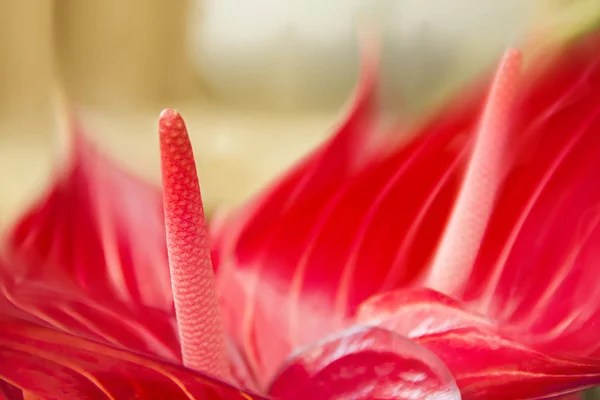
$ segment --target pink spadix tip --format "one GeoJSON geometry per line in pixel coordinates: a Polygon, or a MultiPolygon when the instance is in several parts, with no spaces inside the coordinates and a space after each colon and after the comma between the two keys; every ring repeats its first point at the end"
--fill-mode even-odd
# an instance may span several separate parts
{"type": "Polygon", "coordinates": [[[168,255],[174,302],[184,365],[201,372],[224,379],[229,379],[229,369],[225,347],[225,337],[215,287],[215,278],[212,266],[208,241],[208,233],[192,147],[184,121],[178,112],[170,109],[165,109],[159,115],[159,126],[162,181],[168,255]]]}

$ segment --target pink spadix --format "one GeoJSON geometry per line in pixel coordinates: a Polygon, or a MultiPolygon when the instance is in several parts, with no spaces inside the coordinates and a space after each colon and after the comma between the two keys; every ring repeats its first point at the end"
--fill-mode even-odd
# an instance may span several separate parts
{"type": "Polygon", "coordinates": [[[211,260],[208,239],[208,234],[193,152],[185,124],[178,112],[167,109],[161,112],[159,120],[160,144],[164,205],[170,273],[183,361],[186,367],[226,380],[230,377],[225,346],[225,336],[215,289],[215,278],[211,260]]]}
{"type": "Polygon", "coordinates": [[[517,50],[509,49],[504,55],[495,75],[479,124],[472,153],[462,185],[439,246],[432,261],[425,285],[438,291],[449,294],[462,289],[467,280],[478,253],[480,244],[486,229],[503,176],[502,167],[505,158],[509,132],[510,115],[520,70],[522,56],[517,50]]]}

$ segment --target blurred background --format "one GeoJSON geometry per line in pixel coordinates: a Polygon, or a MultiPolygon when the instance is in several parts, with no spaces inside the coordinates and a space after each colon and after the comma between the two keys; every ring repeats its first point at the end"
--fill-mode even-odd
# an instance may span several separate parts
{"type": "Polygon", "coordinates": [[[330,133],[348,101],[358,74],[357,25],[366,22],[380,30],[383,55],[381,94],[386,110],[412,118],[427,112],[468,79],[492,65],[506,46],[519,44],[525,39],[572,35],[596,17],[597,0],[497,0],[318,0],[193,0],[168,2],[155,0],[107,0],[92,2],[73,0],[0,0],[0,227],[9,222],[48,181],[57,155],[57,127],[52,106],[52,92],[58,87],[64,89],[90,134],[114,157],[141,176],[158,182],[159,172],[156,118],[162,107],[177,107],[187,121],[195,148],[201,183],[209,212],[218,206],[231,207],[241,202],[330,133]]]}

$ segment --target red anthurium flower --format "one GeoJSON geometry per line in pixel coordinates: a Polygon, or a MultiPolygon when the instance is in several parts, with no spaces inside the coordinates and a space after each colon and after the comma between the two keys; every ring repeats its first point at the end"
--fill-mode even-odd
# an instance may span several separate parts
{"type": "Polygon", "coordinates": [[[337,133],[261,195],[235,213],[217,218],[209,230],[206,224],[191,146],[180,114],[166,109],[159,118],[164,193],[128,175],[103,157],[72,122],[73,157],[57,173],[57,181],[39,203],[8,232],[0,250],[0,399],[257,399],[262,397],[288,399],[517,399],[570,398],[572,393],[600,384],[598,260],[600,256],[600,182],[596,177],[600,160],[600,34],[559,50],[550,63],[533,62],[521,73],[521,54],[509,49],[485,93],[463,93],[439,115],[408,133],[414,138],[400,144],[385,132],[375,99],[376,56],[367,55],[355,104],[337,133]]]}

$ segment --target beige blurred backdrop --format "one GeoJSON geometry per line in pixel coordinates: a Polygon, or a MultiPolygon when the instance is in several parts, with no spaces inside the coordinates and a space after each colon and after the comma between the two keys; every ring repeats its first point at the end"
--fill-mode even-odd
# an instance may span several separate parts
{"type": "Polygon", "coordinates": [[[137,174],[158,183],[159,163],[155,121],[162,107],[177,107],[186,118],[195,148],[201,183],[208,209],[233,206],[241,202],[330,133],[350,95],[358,72],[357,20],[374,24],[381,32],[383,52],[382,95],[392,113],[420,114],[470,77],[491,65],[507,45],[516,44],[533,25],[564,19],[565,13],[554,13],[555,7],[565,7],[565,1],[394,0],[193,0],[168,2],[156,0],[107,0],[92,2],[77,0],[0,0],[0,228],[18,214],[49,181],[52,163],[56,161],[57,129],[52,109],[52,91],[58,86],[64,89],[91,135],[110,153],[137,174]],[[541,18],[547,8],[559,18],[541,18]]]}

